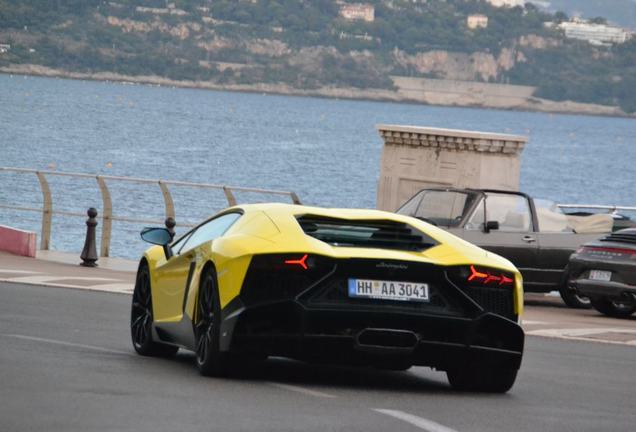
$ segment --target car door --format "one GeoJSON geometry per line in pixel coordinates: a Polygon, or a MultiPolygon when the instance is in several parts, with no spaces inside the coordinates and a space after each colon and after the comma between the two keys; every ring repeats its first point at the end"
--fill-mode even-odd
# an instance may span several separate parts
{"type": "Polygon", "coordinates": [[[537,235],[528,197],[521,194],[498,192],[486,192],[483,198],[461,229],[449,230],[468,241],[508,259],[520,270],[524,278],[524,283],[531,285],[539,279],[537,235]],[[499,225],[499,229],[484,230],[485,221],[496,221],[499,225]]]}
{"type": "Polygon", "coordinates": [[[215,239],[224,234],[235,221],[242,215],[237,212],[232,212],[221,215],[202,224],[184,236],[172,245],[174,255],[163,264],[156,268],[156,285],[153,291],[153,305],[156,322],[168,322],[179,321],[183,314],[184,300],[190,287],[196,266],[201,260],[203,254],[200,248],[202,244],[215,239]]]}

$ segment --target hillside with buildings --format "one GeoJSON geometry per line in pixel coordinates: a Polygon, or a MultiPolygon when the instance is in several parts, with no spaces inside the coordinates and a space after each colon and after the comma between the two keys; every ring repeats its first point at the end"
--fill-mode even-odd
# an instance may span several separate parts
{"type": "Polygon", "coordinates": [[[363,2],[336,0],[173,0],[100,1],[96,0],[0,0],[0,71],[72,76],[99,79],[120,79],[202,87],[416,101],[430,103],[589,112],[612,114],[636,112],[636,41],[628,31],[596,18],[592,22],[572,19],[562,12],[553,14],[519,0],[457,0],[437,1],[415,0],[371,0],[363,2]]]}

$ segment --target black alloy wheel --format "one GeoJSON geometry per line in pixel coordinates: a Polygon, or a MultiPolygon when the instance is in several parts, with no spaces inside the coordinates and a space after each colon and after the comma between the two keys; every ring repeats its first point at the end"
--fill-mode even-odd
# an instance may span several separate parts
{"type": "Polygon", "coordinates": [[[153,320],[152,303],[152,295],[150,281],[149,270],[147,264],[143,261],[138,270],[132,299],[131,318],[130,325],[132,342],[135,350],[138,354],[146,356],[169,356],[174,354],[178,351],[178,347],[159,343],[154,341],[152,335],[152,324],[153,320]]]}
{"type": "Polygon", "coordinates": [[[223,375],[227,372],[228,364],[228,354],[220,351],[220,333],[221,311],[216,274],[210,267],[204,274],[201,279],[201,283],[198,295],[196,322],[194,326],[196,341],[196,363],[201,374],[205,376],[219,376],[223,375]]]}
{"type": "Polygon", "coordinates": [[[592,306],[599,312],[605,315],[616,318],[626,318],[632,315],[636,310],[636,302],[632,301],[632,302],[627,301],[625,302],[618,301],[603,297],[601,298],[595,298],[591,299],[592,306]]]}

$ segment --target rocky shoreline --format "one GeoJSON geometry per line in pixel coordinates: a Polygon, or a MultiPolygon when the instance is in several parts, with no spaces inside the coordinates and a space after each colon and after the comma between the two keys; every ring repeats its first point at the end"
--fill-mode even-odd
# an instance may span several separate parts
{"type": "Polygon", "coordinates": [[[531,97],[521,102],[506,106],[490,103],[477,103],[472,98],[459,95],[450,95],[446,92],[433,90],[420,95],[407,95],[399,90],[366,89],[334,87],[322,87],[317,89],[303,90],[284,84],[217,84],[203,81],[175,80],[155,75],[133,76],[107,72],[76,72],[30,64],[21,64],[0,67],[0,73],[85,80],[106,81],[151,85],[229,91],[276,94],[294,96],[301,96],[410,103],[416,103],[429,105],[497,109],[554,113],[591,115],[636,118],[636,114],[628,114],[617,107],[568,101],[560,102],[531,97]]]}

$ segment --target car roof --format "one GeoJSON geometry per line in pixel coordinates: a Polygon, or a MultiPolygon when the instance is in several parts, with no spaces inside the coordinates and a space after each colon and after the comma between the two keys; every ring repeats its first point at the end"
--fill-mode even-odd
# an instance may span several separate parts
{"type": "Polygon", "coordinates": [[[347,219],[372,220],[377,219],[387,219],[402,222],[408,222],[411,218],[406,219],[404,216],[390,212],[372,209],[336,208],[326,208],[311,206],[282,203],[260,203],[256,204],[247,204],[234,207],[240,209],[247,213],[261,211],[275,218],[278,216],[287,216],[294,217],[299,215],[308,214],[332,218],[347,219]]]}
{"type": "Polygon", "coordinates": [[[262,203],[258,204],[249,204],[238,206],[228,209],[222,212],[241,211],[247,214],[261,213],[266,215],[278,228],[281,232],[293,235],[303,233],[297,221],[297,217],[303,215],[320,216],[329,218],[351,220],[385,220],[407,224],[430,236],[439,242],[451,245],[459,242],[463,244],[463,241],[444,230],[413,217],[390,212],[372,209],[330,208],[325,208],[302,205],[278,203],[262,203]]]}
{"type": "MultiPolygon", "coordinates": [[[[245,224],[249,224],[251,220],[255,220],[259,215],[268,219],[274,224],[280,234],[274,242],[291,243],[302,248],[303,242],[308,239],[297,220],[297,216],[308,215],[350,220],[387,220],[407,224],[414,228],[419,230],[440,244],[436,248],[431,248],[445,255],[449,250],[460,251],[466,259],[475,260],[482,260],[485,256],[490,260],[497,260],[498,264],[507,268],[513,266],[510,262],[496,255],[486,255],[484,250],[457,237],[445,230],[413,217],[374,209],[325,208],[294,204],[278,203],[260,203],[239,205],[225,209],[216,216],[233,212],[240,212],[247,216],[245,224]],[[255,218],[249,218],[251,214],[255,218]]],[[[382,249],[383,253],[398,257],[404,257],[411,252],[382,249]]],[[[349,251],[345,253],[352,253],[348,248],[343,248],[349,251]]],[[[242,228],[237,227],[237,234],[242,228]]],[[[414,258],[410,254],[409,259],[414,258]]]]}

